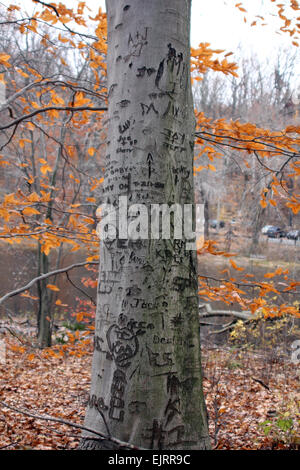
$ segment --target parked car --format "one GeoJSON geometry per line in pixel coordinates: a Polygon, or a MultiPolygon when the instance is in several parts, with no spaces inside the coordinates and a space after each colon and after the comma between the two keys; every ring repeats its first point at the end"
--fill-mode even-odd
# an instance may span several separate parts
{"type": "Polygon", "coordinates": [[[286,236],[286,232],[281,228],[276,226],[272,226],[264,233],[270,238],[282,238],[286,236]]]}
{"type": "Polygon", "coordinates": [[[274,228],[276,228],[272,225],[265,225],[261,230],[262,233],[265,234],[266,234],[269,229],[274,228]]]}
{"type": "Polygon", "coordinates": [[[221,220],[221,221],[216,220],[214,219],[215,220],[210,220],[209,223],[210,227],[215,229],[219,228],[223,228],[225,226],[225,222],[221,220]]]}
{"type": "Polygon", "coordinates": [[[286,237],[289,239],[296,240],[300,239],[300,230],[291,230],[287,232],[286,237]]]}

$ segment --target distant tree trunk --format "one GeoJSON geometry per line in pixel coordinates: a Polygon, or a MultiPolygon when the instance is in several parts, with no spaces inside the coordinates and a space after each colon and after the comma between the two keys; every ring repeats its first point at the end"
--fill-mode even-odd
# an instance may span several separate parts
{"type": "Polygon", "coordinates": [[[292,229],[293,225],[293,215],[294,215],[292,210],[290,209],[289,208],[288,215],[288,223],[289,227],[291,227],[292,229]]]}
{"type": "Polygon", "coordinates": [[[204,205],[204,236],[205,240],[208,240],[209,238],[209,202],[207,198],[205,198],[204,205]]]}
{"type": "MultiPolygon", "coordinates": [[[[202,388],[198,310],[197,256],[195,251],[186,250],[186,239],[124,239],[120,233],[117,239],[100,241],[100,269],[91,391],[86,414],[85,425],[126,442],[149,449],[206,449],[210,448],[205,403],[202,388]]],[[[104,201],[119,209],[119,196],[127,196],[129,205],[144,203],[149,209],[150,204],[194,204],[193,167],[193,149],[195,124],[190,79],[190,0],[110,0],[106,2],[108,23],[108,85],[109,101],[106,170],[103,186],[104,201]]],[[[98,441],[93,434],[84,433],[80,449],[100,449],[117,448],[108,440],[98,441]]],[[[137,217],[142,208],[135,206],[137,217]]]]}
{"type": "MultiPolygon", "coordinates": [[[[37,317],[37,341],[40,348],[45,348],[51,346],[51,303],[52,303],[50,298],[51,296],[49,289],[47,287],[49,280],[38,281],[39,307],[37,317]]],[[[38,242],[38,275],[40,275],[49,272],[49,262],[48,258],[45,254],[41,252],[41,247],[38,242]]]]}
{"type": "MultiPolygon", "coordinates": [[[[39,306],[37,322],[37,338],[38,344],[41,348],[50,347],[52,343],[52,327],[53,313],[52,309],[53,305],[53,292],[50,292],[46,285],[50,282],[48,280],[38,281],[39,306]]],[[[52,221],[53,219],[52,213],[53,211],[54,188],[56,184],[56,180],[60,161],[62,157],[62,150],[60,146],[56,155],[56,159],[51,178],[51,183],[50,200],[47,207],[46,218],[52,221]]],[[[50,271],[50,263],[49,256],[42,252],[40,243],[38,243],[38,275],[46,273],[50,271]]],[[[63,125],[60,132],[60,142],[64,142],[67,128],[63,125]]],[[[58,254],[56,270],[59,268],[62,246],[61,244],[58,254]]],[[[46,157],[46,149],[44,135],[42,140],[44,149],[44,154],[46,157]]],[[[51,281],[55,283],[56,277],[51,281]]],[[[65,124],[67,122],[67,118],[64,123],[65,124]]],[[[74,198],[72,202],[76,202],[74,198]]]]}
{"type": "Polygon", "coordinates": [[[249,255],[251,256],[253,254],[257,253],[259,245],[259,239],[262,227],[263,226],[266,209],[264,208],[259,204],[256,210],[254,219],[253,224],[253,228],[252,239],[249,251],[249,255]]]}
{"type": "Polygon", "coordinates": [[[209,203],[208,198],[203,189],[202,187],[200,190],[201,203],[204,204],[204,239],[207,240],[209,239],[209,203]]]}

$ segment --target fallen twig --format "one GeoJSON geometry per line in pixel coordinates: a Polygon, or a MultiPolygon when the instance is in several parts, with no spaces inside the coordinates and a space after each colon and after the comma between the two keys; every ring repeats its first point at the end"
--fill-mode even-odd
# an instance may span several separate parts
{"type": "Polygon", "coordinates": [[[14,446],[20,442],[20,440],[14,442],[12,442],[9,444],[5,445],[1,447],[0,446],[0,450],[2,450],[9,447],[14,446]]]}
{"type": "Polygon", "coordinates": [[[269,391],[270,391],[270,390],[269,386],[265,384],[262,380],[252,377],[251,376],[252,380],[253,380],[258,383],[269,391]]]}
{"type": "Polygon", "coordinates": [[[68,421],[61,418],[57,418],[50,416],[45,416],[33,413],[25,409],[23,410],[15,407],[0,400],[0,405],[7,408],[11,409],[11,410],[36,419],[55,422],[63,424],[92,433],[98,436],[99,440],[108,440],[115,443],[121,447],[125,447],[134,450],[146,450],[146,449],[139,447],[133,445],[110,436],[105,435],[105,434],[85,426],[68,421]]]}

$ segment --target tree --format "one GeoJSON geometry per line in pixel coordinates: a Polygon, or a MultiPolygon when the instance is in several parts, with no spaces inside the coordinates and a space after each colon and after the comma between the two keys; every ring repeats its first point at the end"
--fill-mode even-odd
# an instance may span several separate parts
{"type": "MultiPolygon", "coordinates": [[[[247,59],[241,49],[239,60],[239,76],[229,78],[211,71],[205,74],[203,79],[194,86],[194,98],[196,110],[205,112],[205,116],[215,119],[230,118],[239,119],[245,122],[258,123],[262,126],[278,131],[288,125],[295,125],[297,121],[291,112],[287,113],[286,103],[291,99],[291,91],[296,80],[295,75],[296,70],[297,53],[294,48],[279,49],[273,58],[274,62],[273,66],[268,68],[260,61],[254,53],[247,59]]],[[[252,153],[241,163],[241,151],[228,148],[218,149],[225,154],[219,161],[215,160],[216,171],[212,172],[208,169],[204,169],[197,174],[196,184],[205,200],[209,198],[212,212],[215,211],[218,219],[220,211],[220,200],[222,200],[223,209],[229,220],[229,214],[237,216],[249,233],[251,230],[253,239],[247,248],[247,252],[254,254],[260,249],[261,227],[267,223],[289,226],[293,215],[293,211],[280,202],[286,202],[286,197],[282,197],[280,201],[276,192],[268,186],[273,182],[274,173],[280,170],[283,163],[282,155],[272,157],[272,173],[263,163],[258,154],[254,159],[252,153]],[[260,202],[262,190],[269,187],[269,196],[273,201],[274,206],[262,207],[260,202]]],[[[201,154],[201,164],[209,163],[209,154],[201,154]]],[[[289,192],[294,194],[298,191],[285,187],[285,194],[289,192]]],[[[295,213],[295,222],[297,227],[297,217],[295,213]]],[[[293,106],[289,106],[289,111],[293,110],[293,106]]]]}
{"type": "MultiPolygon", "coordinates": [[[[86,414],[86,426],[142,448],[155,449],[206,449],[210,447],[205,405],[202,388],[199,335],[197,265],[196,252],[186,249],[187,238],[180,240],[175,238],[175,215],[170,239],[149,239],[141,233],[145,229],[140,225],[140,236],[136,239],[118,234],[112,239],[101,240],[100,257],[100,271],[91,392],[86,414]]],[[[109,120],[105,178],[103,184],[104,202],[119,210],[124,197],[133,205],[129,208],[134,226],[141,224],[141,213],[144,207],[156,205],[194,205],[193,174],[193,147],[195,123],[190,80],[190,47],[189,43],[190,1],[173,0],[133,1],[129,3],[115,0],[107,2],[108,34],[108,74],[109,120]]],[[[85,433],[81,445],[82,449],[107,449],[116,445],[107,440],[98,441],[92,434],[85,433]]]]}
{"type": "MultiPolygon", "coordinates": [[[[18,25],[14,24],[13,35],[9,25],[2,25],[1,48],[10,59],[10,66],[5,72],[5,93],[9,98],[7,102],[4,95],[0,108],[3,123],[7,130],[2,132],[0,149],[4,150],[7,160],[6,178],[3,183],[9,193],[18,188],[17,192],[6,196],[7,203],[4,214],[5,228],[11,230],[10,236],[25,235],[28,228],[36,245],[36,254],[33,264],[38,276],[60,267],[65,244],[71,243],[75,251],[82,245],[82,241],[89,229],[79,225],[78,216],[83,216],[88,225],[95,222],[93,206],[96,201],[91,198],[91,175],[96,173],[101,174],[100,163],[90,158],[102,143],[99,134],[102,130],[101,117],[95,123],[95,116],[91,116],[87,121],[63,109],[66,104],[78,106],[88,103],[99,107],[99,100],[104,101],[98,90],[89,89],[92,71],[86,60],[76,54],[72,61],[67,59],[75,46],[65,46],[59,52],[59,61],[53,61],[53,56],[57,52],[48,46],[58,40],[56,32],[48,25],[42,25],[43,36],[35,33],[24,37],[18,25]],[[10,118],[18,115],[21,106],[22,112],[30,109],[43,110],[44,106],[51,109],[48,115],[27,116],[10,134],[10,118]],[[50,252],[53,247],[59,248],[57,253],[50,252]],[[76,209],[82,203],[81,215],[76,209]],[[83,97],[84,90],[90,99],[83,97]],[[78,133],[73,131],[79,125],[78,133]],[[13,205],[18,211],[11,211],[13,205]]],[[[51,346],[51,336],[53,323],[55,319],[54,311],[59,290],[55,276],[49,284],[49,279],[37,281],[37,344],[42,348],[51,346]]]]}

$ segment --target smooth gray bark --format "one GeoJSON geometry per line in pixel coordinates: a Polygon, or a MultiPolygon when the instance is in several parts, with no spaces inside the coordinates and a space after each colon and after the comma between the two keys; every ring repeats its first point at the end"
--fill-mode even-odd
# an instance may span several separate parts
{"type": "MultiPolygon", "coordinates": [[[[210,447],[206,411],[202,388],[198,309],[197,252],[185,250],[185,240],[175,240],[171,239],[141,240],[119,239],[100,242],[100,269],[91,391],[84,425],[140,447],[151,449],[206,449],[210,447]]],[[[106,170],[103,190],[104,202],[118,206],[120,196],[128,196],[128,204],[194,204],[193,165],[193,148],[195,123],[190,80],[190,0],[108,0],[107,5],[108,29],[108,85],[109,101],[106,170]]],[[[83,449],[102,449],[115,447],[108,441],[97,442],[92,434],[85,434],[80,446],[83,449]]]]}
{"type": "MultiPolygon", "coordinates": [[[[47,287],[47,280],[42,280],[38,281],[38,285],[39,305],[37,317],[37,340],[40,348],[46,348],[51,346],[51,332],[52,328],[51,323],[51,307],[52,303],[50,300],[50,293],[47,287]]],[[[38,243],[38,277],[43,273],[49,272],[49,258],[43,253],[41,251],[40,243],[38,243]]]]}

